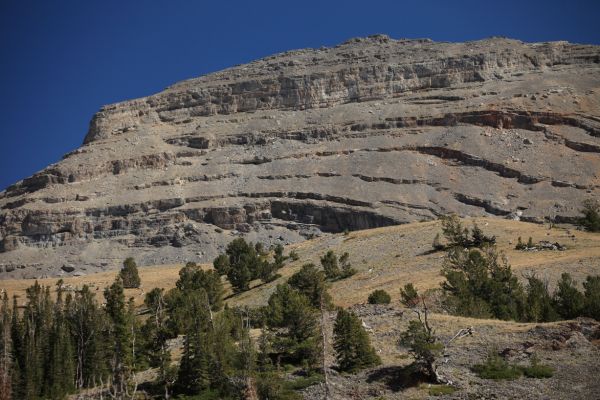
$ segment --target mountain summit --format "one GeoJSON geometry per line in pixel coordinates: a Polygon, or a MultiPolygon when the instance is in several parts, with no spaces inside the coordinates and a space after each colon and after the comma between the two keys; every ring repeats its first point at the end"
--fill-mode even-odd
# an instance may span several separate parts
{"type": "Polygon", "coordinates": [[[175,84],[156,95],[105,106],[93,117],[83,145],[58,162],[0,193],[0,277],[34,277],[115,268],[130,255],[143,265],[210,261],[236,235],[272,244],[297,242],[327,232],[372,228],[434,218],[447,213],[475,216],[491,215],[533,221],[573,222],[584,199],[600,196],[600,46],[571,44],[566,42],[528,43],[499,37],[464,43],[434,42],[428,39],[398,40],[379,35],[349,40],[332,48],[294,50],[175,84]]]}

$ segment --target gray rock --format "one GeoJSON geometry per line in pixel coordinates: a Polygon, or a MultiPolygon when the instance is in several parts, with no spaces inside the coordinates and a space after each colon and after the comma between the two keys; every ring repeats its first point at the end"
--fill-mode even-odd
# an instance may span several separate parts
{"type": "Polygon", "coordinates": [[[465,43],[440,43],[424,40],[399,40],[379,36],[349,40],[333,48],[296,50],[175,84],[155,95],[105,106],[93,117],[83,146],[41,171],[0,192],[0,263],[24,265],[23,274],[34,273],[38,261],[45,271],[63,263],[87,267],[102,259],[111,260],[101,268],[115,268],[129,255],[146,264],[199,258],[196,254],[201,246],[200,262],[210,262],[235,234],[266,242],[298,242],[324,233],[370,228],[437,218],[441,214],[516,216],[526,221],[542,222],[555,203],[574,205],[557,209],[553,217],[560,222],[574,222],[580,213],[577,206],[585,198],[600,197],[597,173],[600,169],[600,92],[587,89],[600,86],[600,46],[554,42],[530,44],[500,37],[465,43]],[[557,87],[569,87],[560,93],[565,102],[523,93],[549,93],[557,87]]]}

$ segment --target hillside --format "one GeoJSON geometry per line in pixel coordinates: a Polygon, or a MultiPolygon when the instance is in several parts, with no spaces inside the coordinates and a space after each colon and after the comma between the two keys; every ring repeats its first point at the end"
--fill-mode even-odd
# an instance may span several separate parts
{"type": "Polygon", "coordinates": [[[396,40],[380,35],[350,40],[332,48],[294,50],[175,84],[156,95],[105,106],[92,119],[83,145],[63,159],[0,193],[0,279],[58,276],[64,266],[76,273],[115,269],[126,256],[135,256],[142,265],[174,264],[188,261],[209,262],[239,232],[251,240],[290,245],[319,235],[431,220],[450,211],[464,216],[499,216],[531,221],[573,222],[583,200],[600,196],[600,47],[563,42],[527,43],[499,37],[464,43],[434,42],[430,40],[396,40]]]}
{"type": "MultiPolygon", "coordinates": [[[[249,291],[227,298],[229,305],[255,306],[264,305],[274,286],[283,281],[307,261],[318,263],[319,257],[329,249],[338,253],[349,252],[352,265],[359,271],[355,276],[333,283],[329,290],[336,304],[353,309],[368,327],[375,348],[383,359],[383,365],[354,375],[344,375],[328,369],[332,399],[427,398],[430,386],[409,383],[405,368],[410,362],[406,350],[397,346],[399,335],[414,316],[411,311],[401,306],[398,300],[400,286],[412,281],[421,292],[438,287],[443,252],[430,253],[432,239],[441,228],[439,220],[339,234],[318,238],[288,247],[287,251],[294,249],[300,257],[298,261],[289,263],[280,272],[284,276],[273,283],[257,285],[249,291]],[[365,305],[369,292],[384,287],[393,296],[390,306],[365,305]]],[[[509,322],[458,317],[440,313],[434,303],[431,322],[442,339],[449,340],[460,328],[473,327],[475,334],[459,340],[448,348],[450,362],[441,369],[455,380],[459,390],[447,398],[490,398],[524,398],[589,399],[600,387],[595,375],[600,365],[600,324],[588,319],[542,324],[509,322]],[[533,353],[556,369],[554,377],[544,380],[521,379],[507,382],[479,379],[469,368],[482,361],[488,352],[494,349],[507,352],[509,360],[524,365],[533,353]]],[[[552,284],[566,270],[580,283],[587,274],[600,274],[600,236],[579,231],[495,218],[463,219],[466,226],[475,222],[488,234],[496,236],[499,249],[505,253],[514,270],[520,277],[533,273],[552,284]],[[518,236],[560,243],[568,247],[563,251],[524,252],[513,250],[518,236]]],[[[141,267],[142,289],[129,289],[126,294],[134,297],[138,306],[143,299],[143,293],[154,287],[173,288],[181,265],[141,267]]],[[[85,284],[95,285],[99,298],[102,289],[114,279],[114,272],[103,272],[77,277],[64,278],[68,289],[85,284]]],[[[5,280],[2,286],[11,294],[16,293],[22,296],[24,288],[31,284],[32,280],[5,280]]],[[[305,391],[305,399],[323,398],[322,386],[313,386],[305,391]]],[[[332,324],[335,313],[331,312],[326,319],[326,331],[330,347],[332,324]]],[[[333,351],[329,346],[327,362],[331,369],[335,364],[333,351]]],[[[57,279],[43,279],[42,284],[53,285],[57,279]]]]}

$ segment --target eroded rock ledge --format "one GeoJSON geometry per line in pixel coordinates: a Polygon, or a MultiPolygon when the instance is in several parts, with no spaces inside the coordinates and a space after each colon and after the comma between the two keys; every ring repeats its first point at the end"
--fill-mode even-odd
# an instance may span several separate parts
{"type": "Polygon", "coordinates": [[[176,84],[156,95],[103,107],[92,119],[82,147],[64,156],[61,161],[0,192],[0,263],[6,267],[0,277],[35,276],[82,272],[81,268],[114,268],[129,254],[144,264],[210,260],[237,234],[272,244],[294,242],[322,234],[432,219],[451,212],[467,215],[490,215],[539,222],[549,219],[559,222],[574,222],[583,199],[600,196],[600,47],[559,42],[525,44],[515,40],[496,38],[466,43],[438,43],[427,40],[395,40],[381,36],[351,40],[333,48],[288,52],[176,84]]]}

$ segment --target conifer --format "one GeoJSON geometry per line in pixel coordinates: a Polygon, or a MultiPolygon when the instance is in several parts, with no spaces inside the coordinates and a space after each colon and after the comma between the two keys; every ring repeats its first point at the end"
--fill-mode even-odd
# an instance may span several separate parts
{"type": "Polygon", "coordinates": [[[334,347],[337,361],[341,371],[353,372],[380,364],[381,360],[371,345],[368,334],[363,327],[359,318],[354,313],[339,309],[334,326],[334,347]]]}

